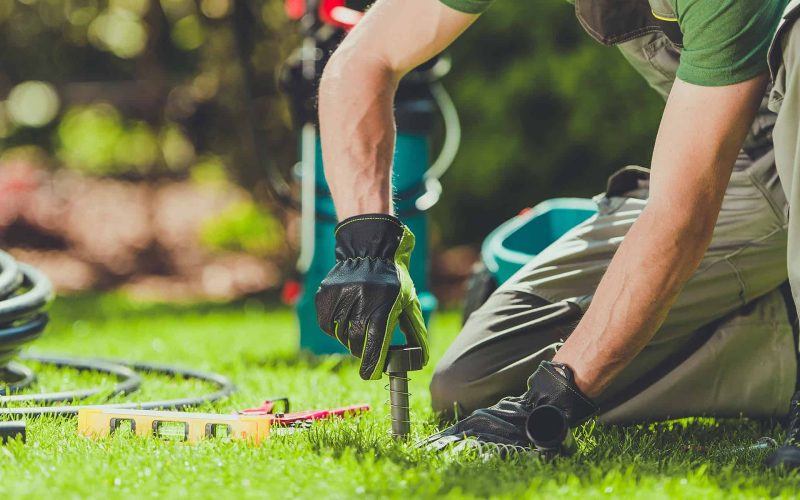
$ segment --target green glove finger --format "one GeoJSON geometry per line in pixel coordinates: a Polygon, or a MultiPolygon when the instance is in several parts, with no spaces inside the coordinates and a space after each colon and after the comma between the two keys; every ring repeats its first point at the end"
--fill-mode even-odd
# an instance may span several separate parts
{"type": "Polygon", "coordinates": [[[408,345],[421,347],[423,354],[423,363],[427,364],[429,357],[429,351],[427,329],[425,325],[420,303],[416,295],[404,309],[400,315],[399,322],[401,331],[405,334],[408,345]]]}

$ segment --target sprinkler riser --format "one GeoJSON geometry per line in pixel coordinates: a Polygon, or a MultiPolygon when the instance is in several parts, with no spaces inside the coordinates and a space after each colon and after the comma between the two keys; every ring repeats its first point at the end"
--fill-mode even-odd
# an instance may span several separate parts
{"type": "Polygon", "coordinates": [[[389,399],[392,437],[399,440],[406,439],[410,434],[411,430],[409,381],[408,372],[422,369],[423,365],[422,349],[420,347],[390,346],[387,356],[387,362],[384,371],[388,376],[389,382],[387,386],[389,393],[389,399]]]}

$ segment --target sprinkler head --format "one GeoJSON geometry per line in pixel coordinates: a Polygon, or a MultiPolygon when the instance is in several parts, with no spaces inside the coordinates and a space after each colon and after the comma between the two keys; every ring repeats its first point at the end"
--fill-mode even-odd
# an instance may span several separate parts
{"type": "Polygon", "coordinates": [[[388,374],[399,373],[403,373],[411,371],[417,371],[423,369],[423,356],[421,347],[390,346],[387,357],[386,367],[384,371],[388,374]]]}
{"type": "Polygon", "coordinates": [[[398,439],[405,439],[410,433],[411,422],[410,417],[410,393],[408,389],[408,372],[422,369],[423,365],[422,349],[418,347],[398,346],[391,346],[388,352],[386,365],[384,370],[389,376],[389,401],[391,417],[392,436],[398,439]]]}

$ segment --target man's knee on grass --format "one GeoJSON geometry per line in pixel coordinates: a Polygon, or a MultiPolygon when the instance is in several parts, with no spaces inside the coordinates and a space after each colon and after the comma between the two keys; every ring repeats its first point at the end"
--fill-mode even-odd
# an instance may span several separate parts
{"type": "Polygon", "coordinates": [[[487,303],[468,319],[458,337],[438,363],[430,385],[433,409],[447,420],[462,418],[474,411],[494,404],[503,397],[517,395],[527,390],[526,381],[541,361],[552,359],[560,342],[569,335],[580,315],[580,307],[567,301],[551,304],[536,296],[525,294],[496,292],[487,303]],[[520,299],[520,295],[526,296],[525,300],[520,299]]]}
{"type": "MultiPolygon", "coordinates": [[[[480,390],[476,387],[470,387],[470,381],[475,379],[480,368],[464,361],[460,358],[453,358],[447,355],[437,363],[430,385],[432,407],[442,420],[450,420],[459,419],[480,406],[480,402],[475,400],[480,390]]],[[[459,335],[472,335],[467,329],[475,327],[476,322],[467,322],[459,335]]]]}

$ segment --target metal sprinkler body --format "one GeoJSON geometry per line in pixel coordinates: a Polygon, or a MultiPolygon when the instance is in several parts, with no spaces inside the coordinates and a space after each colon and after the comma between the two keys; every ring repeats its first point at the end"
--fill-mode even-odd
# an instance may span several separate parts
{"type": "Polygon", "coordinates": [[[388,388],[389,392],[389,401],[391,416],[391,434],[396,439],[404,439],[409,436],[411,427],[410,412],[410,397],[408,372],[423,369],[423,355],[421,347],[391,346],[388,352],[385,370],[389,378],[388,388]]]}

